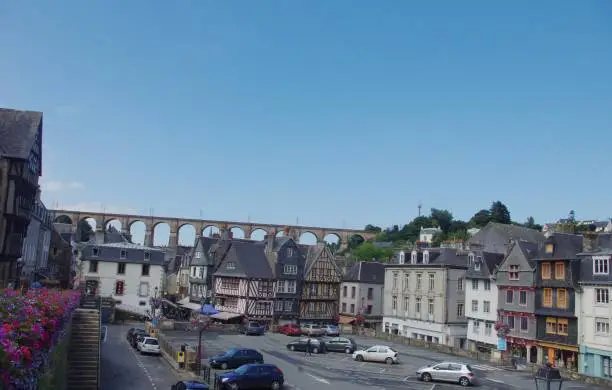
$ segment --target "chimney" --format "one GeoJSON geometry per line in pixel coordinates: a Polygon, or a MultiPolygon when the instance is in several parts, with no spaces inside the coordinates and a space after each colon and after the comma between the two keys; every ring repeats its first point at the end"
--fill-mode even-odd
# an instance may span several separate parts
{"type": "Polygon", "coordinates": [[[226,229],[222,229],[220,233],[220,238],[224,240],[229,240],[233,239],[233,232],[230,231],[232,230],[226,229]]]}
{"type": "Polygon", "coordinates": [[[584,232],[583,235],[583,251],[586,252],[592,252],[596,250],[597,244],[597,237],[598,237],[597,233],[593,232],[584,232]]]}
{"type": "Polygon", "coordinates": [[[275,235],[273,234],[267,234],[264,236],[264,240],[266,243],[266,254],[272,253],[274,248],[275,242],[275,235]]]}

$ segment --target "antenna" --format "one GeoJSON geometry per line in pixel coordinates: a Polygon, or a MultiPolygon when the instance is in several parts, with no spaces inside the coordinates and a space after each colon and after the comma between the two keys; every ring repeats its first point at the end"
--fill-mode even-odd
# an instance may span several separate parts
{"type": "Polygon", "coordinates": [[[201,208],[199,211],[200,219],[203,219],[203,212],[201,208]]]}
{"type": "Polygon", "coordinates": [[[299,217],[296,217],[296,226],[299,226],[299,217]]]}
{"type": "Polygon", "coordinates": [[[421,214],[421,210],[423,206],[422,201],[419,200],[418,204],[417,208],[418,206],[418,215],[420,218],[421,214]]]}

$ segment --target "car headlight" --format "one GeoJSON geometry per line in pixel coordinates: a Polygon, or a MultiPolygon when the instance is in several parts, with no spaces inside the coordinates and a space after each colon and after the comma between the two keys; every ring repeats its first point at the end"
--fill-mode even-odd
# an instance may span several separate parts
{"type": "Polygon", "coordinates": [[[226,377],[225,377],[223,379],[222,377],[222,382],[226,382],[230,379],[226,377]]]}

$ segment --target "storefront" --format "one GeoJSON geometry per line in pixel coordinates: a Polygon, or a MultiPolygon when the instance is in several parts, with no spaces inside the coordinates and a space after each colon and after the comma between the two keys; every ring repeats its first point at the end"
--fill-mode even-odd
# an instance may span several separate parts
{"type": "Polygon", "coordinates": [[[542,349],[543,363],[550,363],[557,367],[564,367],[573,370],[577,370],[578,356],[579,351],[578,347],[562,344],[539,342],[538,345],[542,349]]]}
{"type": "Polygon", "coordinates": [[[579,355],[579,365],[578,369],[581,374],[603,378],[608,380],[612,379],[612,351],[606,351],[581,345],[579,355]]]}
{"type": "Polygon", "coordinates": [[[518,359],[517,363],[537,363],[537,348],[534,344],[534,341],[526,339],[514,337],[507,337],[507,349],[509,356],[513,358],[518,359]]]}

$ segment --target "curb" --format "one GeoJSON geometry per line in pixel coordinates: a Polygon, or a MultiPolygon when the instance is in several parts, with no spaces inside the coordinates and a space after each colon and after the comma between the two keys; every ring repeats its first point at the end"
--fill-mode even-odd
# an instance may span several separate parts
{"type": "Polygon", "coordinates": [[[177,362],[166,352],[162,350],[161,355],[163,359],[173,371],[175,375],[180,379],[190,379],[199,378],[195,374],[187,370],[180,369],[177,362]]]}

